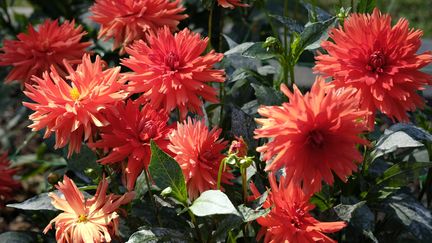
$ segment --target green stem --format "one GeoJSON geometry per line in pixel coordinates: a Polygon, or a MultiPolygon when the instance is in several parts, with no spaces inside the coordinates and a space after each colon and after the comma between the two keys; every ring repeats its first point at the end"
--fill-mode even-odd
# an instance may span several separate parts
{"type": "Polygon", "coordinates": [[[37,135],[37,132],[31,132],[26,138],[22,144],[18,147],[13,156],[14,157],[15,157],[20,153],[22,149],[26,147],[31,140],[37,135]]]}
{"type": "MultiPolygon", "coordinates": [[[[247,195],[248,197],[247,190],[247,168],[245,168],[241,167],[240,169],[241,173],[242,181],[243,201],[245,205],[247,202],[247,195]]],[[[247,225],[246,223],[242,229],[244,237],[245,242],[247,242],[247,238],[248,232],[247,225]]]]}
{"type": "Polygon", "coordinates": [[[212,47],[212,34],[213,28],[212,30],[213,23],[212,25],[213,19],[213,8],[214,10],[213,5],[212,7],[209,11],[208,26],[208,36],[209,40],[208,49],[210,50],[212,47]]]}
{"type": "Polygon", "coordinates": [[[247,203],[247,195],[248,197],[247,190],[247,169],[245,168],[241,168],[242,185],[243,195],[243,202],[246,203],[247,203]]]}
{"type": "Polygon", "coordinates": [[[151,190],[151,186],[149,178],[147,169],[144,169],[144,173],[147,186],[150,198],[151,198],[152,203],[155,210],[155,214],[159,225],[162,227],[162,222],[160,218],[159,211],[158,207],[157,206],[151,190]]]}
{"type": "Polygon", "coordinates": [[[222,175],[225,165],[225,163],[223,159],[220,164],[218,173],[217,182],[217,190],[220,190],[221,186],[221,179],[222,175]]]}
{"type": "Polygon", "coordinates": [[[290,73],[291,86],[294,90],[294,85],[296,84],[295,81],[295,75],[294,68],[295,64],[293,63],[289,65],[289,70],[290,70],[289,74],[290,73]]]}
{"type": "Polygon", "coordinates": [[[191,211],[191,210],[188,209],[188,212],[191,219],[193,226],[194,224],[195,231],[197,235],[197,237],[199,241],[200,242],[204,242],[204,241],[202,237],[201,232],[200,232],[198,223],[195,216],[191,211]]]}

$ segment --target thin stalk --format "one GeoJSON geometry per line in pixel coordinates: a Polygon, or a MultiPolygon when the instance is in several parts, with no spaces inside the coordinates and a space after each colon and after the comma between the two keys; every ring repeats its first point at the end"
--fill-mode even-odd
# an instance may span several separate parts
{"type": "Polygon", "coordinates": [[[221,186],[221,179],[222,175],[225,165],[225,163],[223,159],[220,164],[218,173],[217,182],[217,190],[220,190],[221,186]]]}
{"type": "Polygon", "coordinates": [[[247,169],[245,168],[241,168],[242,185],[243,197],[243,202],[246,203],[247,203],[247,195],[248,197],[247,190],[247,169]]]}
{"type": "Polygon", "coordinates": [[[15,157],[16,156],[20,153],[22,149],[26,147],[31,140],[35,137],[36,137],[37,133],[38,132],[31,132],[26,138],[22,144],[18,147],[13,156],[15,157]]]}
{"type": "Polygon", "coordinates": [[[212,29],[213,25],[213,11],[214,7],[212,6],[213,7],[209,10],[208,27],[208,36],[209,40],[208,49],[211,49],[212,47],[212,35],[213,27],[212,29]]]}
{"type": "Polygon", "coordinates": [[[203,238],[202,237],[201,232],[200,232],[198,223],[194,214],[189,210],[188,211],[189,215],[194,226],[199,242],[204,242],[203,238]]]}
{"type": "Polygon", "coordinates": [[[162,223],[159,215],[159,211],[154,198],[152,193],[151,188],[149,177],[147,173],[149,172],[145,169],[144,170],[145,178],[149,194],[150,197],[154,208],[155,210],[155,214],[159,225],[162,227],[162,223]]]}
{"type": "Polygon", "coordinates": [[[295,80],[295,74],[294,69],[295,63],[293,63],[289,65],[289,70],[291,83],[291,87],[294,88],[295,83],[296,85],[295,80]]]}
{"type": "MultiPolygon", "coordinates": [[[[247,168],[242,167],[240,168],[242,180],[243,202],[246,204],[247,202],[247,195],[248,197],[247,190],[247,168]]],[[[247,238],[248,232],[247,225],[246,223],[242,229],[244,237],[245,242],[247,242],[247,238]]]]}

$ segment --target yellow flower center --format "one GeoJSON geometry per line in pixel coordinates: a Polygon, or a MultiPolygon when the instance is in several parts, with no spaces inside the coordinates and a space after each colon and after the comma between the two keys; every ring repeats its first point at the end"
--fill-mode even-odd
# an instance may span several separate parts
{"type": "Polygon", "coordinates": [[[80,95],[80,94],[77,88],[75,87],[73,87],[70,91],[70,97],[75,101],[79,99],[80,95]]]}
{"type": "Polygon", "coordinates": [[[80,223],[84,223],[88,221],[87,216],[82,214],[82,215],[79,216],[77,222],[80,223]]]}

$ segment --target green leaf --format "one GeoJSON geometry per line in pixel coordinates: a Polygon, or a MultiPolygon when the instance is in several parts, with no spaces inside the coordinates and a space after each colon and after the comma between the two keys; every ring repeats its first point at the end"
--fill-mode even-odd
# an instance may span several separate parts
{"type": "Polygon", "coordinates": [[[135,194],[135,199],[140,199],[143,195],[147,193],[149,189],[147,185],[145,174],[144,170],[138,177],[136,181],[134,190],[135,194]]]}
{"type": "MultiPolygon", "coordinates": [[[[47,191],[46,193],[42,193],[24,201],[19,203],[14,203],[6,205],[8,207],[24,210],[33,210],[37,211],[42,210],[54,211],[58,211],[51,203],[51,198],[47,195],[49,194],[47,191]]],[[[63,197],[63,195],[60,191],[56,190],[50,193],[55,193],[58,197],[63,197]]],[[[92,196],[86,192],[82,192],[85,198],[88,198],[92,196]]]]}
{"type": "Polygon", "coordinates": [[[242,204],[238,206],[238,210],[240,213],[243,222],[248,222],[253,221],[263,216],[266,216],[271,210],[271,208],[263,209],[256,209],[250,208],[242,204]]]}
{"type": "Polygon", "coordinates": [[[407,231],[417,238],[417,242],[432,242],[432,216],[430,211],[414,198],[404,193],[393,196],[389,199],[387,209],[387,216],[391,218],[396,220],[405,227],[407,231]]]}
{"type": "Polygon", "coordinates": [[[163,190],[168,187],[172,187],[172,196],[179,201],[183,203],[186,203],[188,199],[187,191],[184,177],[181,169],[177,162],[167,154],[158,147],[154,141],[151,141],[151,161],[149,167],[150,174],[153,180],[157,186],[163,190]]]}
{"type": "Polygon", "coordinates": [[[360,0],[360,1],[357,6],[357,12],[362,13],[371,13],[374,9],[376,6],[376,0],[360,0]]]}
{"type": "Polygon", "coordinates": [[[336,18],[334,17],[322,22],[318,22],[310,23],[306,24],[304,31],[296,37],[291,45],[291,49],[292,57],[295,63],[297,62],[300,56],[304,50],[311,50],[319,48],[322,41],[328,38],[328,34],[327,31],[330,27],[336,23],[336,18]]]}
{"type": "Polygon", "coordinates": [[[256,42],[247,48],[246,50],[242,52],[242,56],[248,57],[250,58],[254,58],[262,60],[270,59],[276,56],[276,53],[263,47],[264,42],[256,42]]]}
{"type": "Polygon", "coordinates": [[[193,203],[189,208],[192,212],[194,214],[201,217],[219,214],[231,214],[240,215],[236,209],[229,199],[224,193],[219,190],[207,190],[200,195],[193,203]]]}
{"type": "MultiPolygon", "coordinates": [[[[51,199],[48,195],[48,193],[42,193],[40,194],[35,196],[20,203],[18,203],[8,204],[7,207],[9,207],[24,210],[41,210],[58,211],[51,203],[51,199]]],[[[56,191],[52,193],[56,193],[59,197],[63,194],[58,191],[56,191]]]]}
{"type": "Polygon", "coordinates": [[[233,47],[229,50],[224,53],[224,56],[227,56],[235,54],[242,54],[244,52],[249,48],[255,44],[254,42],[245,42],[243,43],[242,43],[233,47]]]}
{"type": "Polygon", "coordinates": [[[284,97],[281,92],[276,90],[273,88],[253,83],[251,83],[251,85],[254,89],[255,91],[255,95],[257,98],[259,104],[262,105],[280,105],[284,101],[284,97]]]}
{"type": "Polygon", "coordinates": [[[418,171],[432,167],[432,162],[401,162],[396,164],[395,164],[389,168],[377,179],[376,186],[383,186],[398,187],[407,185],[407,183],[413,180],[418,177],[418,171]]]}
{"type": "Polygon", "coordinates": [[[403,131],[414,139],[418,141],[427,142],[432,142],[432,135],[427,131],[422,128],[412,125],[414,124],[399,123],[391,126],[388,130],[395,132],[399,131],[403,131]]]}
{"type": "Polygon", "coordinates": [[[133,243],[152,242],[156,243],[157,242],[167,242],[180,243],[191,242],[186,237],[184,233],[172,229],[166,228],[155,227],[155,228],[142,229],[132,234],[127,242],[128,243],[133,243]]]}
{"type": "Polygon", "coordinates": [[[227,215],[217,226],[215,233],[213,235],[214,240],[217,242],[226,242],[225,240],[230,232],[242,226],[243,221],[241,217],[236,215],[227,215]]]}
{"type": "Polygon", "coordinates": [[[271,15],[269,16],[275,19],[282,24],[287,27],[289,31],[294,32],[300,33],[304,30],[304,26],[300,25],[297,21],[288,17],[276,15],[271,15]]]}
{"type": "Polygon", "coordinates": [[[0,234],[0,242],[15,243],[26,243],[37,242],[36,239],[27,233],[23,232],[15,232],[9,231],[11,232],[5,232],[0,234]]]}
{"type": "Polygon", "coordinates": [[[89,148],[86,146],[82,146],[80,153],[75,153],[68,159],[67,160],[67,164],[69,169],[77,173],[81,173],[93,179],[94,179],[101,175],[102,173],[102,169],[101,165],[96,162],[97,158],[96,154],[89,148]]]}
{"type": "Polygon", "coordinates": [[[403,130],[392,131],[390,130],[385,130],[384,134],[377,142],[374,149],[371,154],[374,160],[379,157],[388,154],[395,152],[399,149],[406,148],[416,148],[424,146],[421,142],[418,141],[403,130]]]}

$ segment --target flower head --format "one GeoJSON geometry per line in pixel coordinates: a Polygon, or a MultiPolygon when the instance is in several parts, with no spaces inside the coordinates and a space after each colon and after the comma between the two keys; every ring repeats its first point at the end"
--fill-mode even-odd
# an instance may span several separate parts
{"type": "MultiPolygon", "coordinates": [[[[178,162],[184,174],[190,199],[194,199],[198,197],[200,193],[210,189],[216,189],[218,172],[220,164],[224,157],[222,151],[228,143],[219,138],[222,129],[213,129],[209,131],[207,126],[201,121],[194,121],[188,118],[188,120],[178,124],[176,129],[169,135],[171,144],[168,145],[168,149],[175,155],[174,159],[178,162]]],[[[222,182],[228,184],[233,177],[231,173],[227,171],[222,174],[222,182]]]]}
{"type": "Polygon", "coordinates": [[[56,233],[56,240],[61,243],[65,242],[75,242],[79,243],[88,242],[111,242],[111,235],[118,235],[119,216],[116,212],[121,205],[129,203],[134,197],[134,192],[129,192],[121,196],[112,194],[106,195],[108,187],[108,182],[104,177],[99,184],[95,196],[89,199],[85,199],[83,195],[79,190],[73,181],[64,175],[64,180],[55,187],[63,194],[64,198],[60,198],[56,193],[48,193],[52,200],[51,202],[55,208],[64,211],[50,222],[44,230],[45,235],[52,227],[52,223],[55,223],[56,233]]]}
{"type": "MultiPolygon", "coordinates": [[[[304,193],[297,185],[287,182],[285,177],[281,177],[278,185],[273,174],[269,176],[271,188],[262,208],[271,208],[271,211],[265,216],[258,218],[257,221],[262,227],[258,233],[257,239],[264,237],[264,242],[290,242],[301,243],[318,242],[329,243],[336,242],[323,233],[333,233],[338,231],[345,227],[346,223],[342,221],[334,222],[321,222],[312,217],[309,212],[314,208],[313,204],[309,203],[310,195],[304,193]]],[[[251,183],[251,188],[254,198],[260,197],[261,195],[255,186],[251,183]]]]}
{"type": "Polygon", "coordinates": [[[169,118],[164,112],[154,110],[150,105],[145,105],[140,111],[140,105],[129,101],[126,104],[120,103],[106,112],[106,117],[110,125],[101,129],[101,139],[90,145],[91,147],[109,149],[109,154],[97,162],[105,164],[117,163],[127,159],[127,166],[124,172],[126,181],[127,189],[132,190],[136,180],[140,173],[149,166],[151,156],[150,143],[152,139],[162,150],[167,151],[167,146],[169,142],[168,135],[172,128],[166,124],[169,118]]]}
{"type": "Polygon", "coordinates": [[[232,141],[228,151],[228,154],[235,154],[239,157],[242,157],[247,156],[248,148],[248,146],[244,140],[242,136],[238,137],[236,137],[235,140],[232,141]]]}
{"type": "Polygon", "coordinates": [[[271,138],[271,141],[256,150],[262,152],[263,158],[268,163],[267,170],[275,172],[284,166],[288,178],[298,185],[303,185],[303,189],[307,192],[315,192],[320,190],[322,180],[329,184],[333,184],[333,172],[344,181],[352,172],[357,170],[357,162],[362,162],[362,156],[356,148],[356,144],[366,144],[366,141],[358,137],[366,128],[363,118],[369,113],[358,109],[359,103],[358,95],[354,95],[355,90],[351,89],[336,90],[327,86],[322,78],[317,79],[310,92],[303,96],[296,86],[292,94],[285,85],[281,87],[282,92],[289,98],[289,102],[278,106],[265,106],[258,109],[259,114],[265,118],[257,119],[257,123],[262,124],[261,128],[255,130],[256,138],[271,138]]]}
{"type": "Polygon", "coordinates": [[[212,102],[217,102],[216,93],[216,89],[206,84],[213,81],[218,82],[224,82],[225,78],[223,70],[219,70],[213,69],[213,66],[223,58],[223,55],[212,51],[202,56],[207,46],[208,38],[201,39],[199,34],[192,33],[189,29],[185,29],[174,35],[166,27],[153,34],[148,35],[148,44],[142,40],[134,43],[131,47],[125,49],[131,57],[122,60],[122,64],[132,69],[132,73],[125,75],[129,81],[128,86],[128,91],[135,93],[143,93],[141,98],[142,102],[150,101],[148,102],[157,109],[162,109],[169,113],[177,107],[183,120],[188,111],[202,114],[201,106],[204,105],[200,98],[212,102]]]}
{"type": "Polygon", "coordinates": [[[12,197],[15,191],[21,187],[21,184],[17,181],[13,179],[13,177],[17,171],[18,170],[9,168],[10,164],[10,162],[7,157],[8,155],[7,153],[3,153],[0,157],[0,207],[1,207],[3,203],[12,197]]]}
{"type": "Polygon", "coordinates": [[[222,8],[227,8],[234,9],[236,6],[241,7],[247,7],[250,5],[242,3],[241,4],[241,0],[218,0],[218,5],[224,7],[222,8]]]}
{"type": "Polygon", "coordinates": [[[76,70],[72,69],[69,63],[65,61],[65,66],[69,74],[65,80],[58,73],[53,66],[50,73],[45,72],[42,78],[33,78],[35,85],[26,84],[27,89],[24,93],[36,103],[31,103],[25,102],[22,104],[35,111],[29,118],[34,122],[29,126],[34,132],[45,128],[45,138],[50,136],[53,131],[56,135],[56,141],[55,148],[60,148],[69,143],[69,156],[74,152],[79,152],[81,147],[81,142],[90,138],[95,127],[102,127],[108,125],[108,122],[102,114],[102,110],[115,103],[124,99],[127,95],[122,89],[124,81],[119,80],[119,67],[103,70],[101,58],[96,56],[96,61],[92,63],[89,55],[83,55],[82,63],[77,66],[76,70]]]}
{"type": "Polygon", "coordinates": [[[90,46],[91,42],[81,42],[82,37],[86,34],[82,26],[75,27],[75,22],[66,21],[62,24],[58,25],[58,21],[46,20],[43,24],[39,25],[37,32],[32,25],[28,25],[28,33],[21,33],[17,36],[18,40],[5,40],[3,48],[0,49],[4,53],[0,53],[0,66],[12,66],[12,70],[5,79],[5,82],[10,82],[14,80],[18,80],[22,82],[28,82],[34,74],[39,77],[46,71],[52,66],[61,74],[65,74],[65,69],[62,65],[63,58],[67,60],[72,64],[79,64],[86,48],[90,46]]]}
{"type": "Polygon", "coordinates": [[[91,8],[93,15],[91,19],[100,24],[101,28],[99,32],[99,38],[105,37],[105,39],[114,38],[114,49],[123,46],[124,48],[136,40],[146,38],[146,34],[155,31],[160,27],[167,26],[171,32],[175,31],[179,22],[188,16],[185,14],[180,14],[186,9],[180,6],[180,0],[170,1],[172,0],[119,0],[115,1],[111,0],[96,0],[96,2],[91,8]]]}
{"type": "Polygon", "coordinates": [[[314,70],[334,78],[333,84],[337,87],[355,87],[361,95],[361,107],[369,110],[372,114],[369,118],[369,127],[373,127],[374,115],[377,109],[391,118],[401,121],[407,121],[408,117],[406,113],[424,105],[424,102],[416,92],[431,82],[432,76],[419,70],[432,62],[431,52],[417,54],[421,42],[422,30],[409,29],[407,19],[400,19],[392,28],[390,15],[382,14],[376,8],[372,14],[352,14],[344,23],[343,27],[332,29],[329,35],[333,41],[324,41],[321,45],[329,53],[316,56],[317,64],[314,70]]]}

